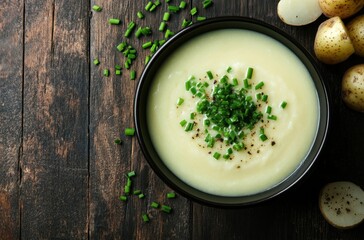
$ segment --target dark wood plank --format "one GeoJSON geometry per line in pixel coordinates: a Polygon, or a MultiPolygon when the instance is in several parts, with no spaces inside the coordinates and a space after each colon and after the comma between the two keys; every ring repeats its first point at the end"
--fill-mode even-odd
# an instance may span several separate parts
{"type": "MultiPolygon", "coordinates": [[[[324,77],[325,82],[331,95],[332,125],[332,130],[327,142],[326,147],[318,159],[310,175],[306,177],[304,181],[278,198],[262,205],[240,209],[229,210],[210,208],[193,203],[193,239],[313,239],[360,239],[364,234],[364,228],[360,227],[350,230],[344,231],[333,228],[323,219],[318,208],[318,196],[320,188],[327,182],[338,180],[349,180],[355,182],[363,187],[364,183],[363,167],[361,159],[364,153],[360,139],[363,134],[363,129],[360,125],[364,118],[363,114],[353,112],[344,106],[340,97],[340,87],[341,77],[346,69],[355,63],[362,62],[362,58],[352,57],[347,62],[333,66],[327,66],[318,62],[318,67],[324,77]]],[[[313,43],[318,25],[327,18],[322,16],[317,22],[301,27],[294,27],[286,25],[280,21],[276,13],[276,7],[279,0],[271,1],[252,0],[254,1],[228,1],[230,2],[214,1],[214,8],[199,12],[209,17],[228,15],[238,15],[256,18],[276,26],[291,35],[313,55],[313,43]]]]}
{"type": "Polygon", "coordinates": [[[0,4],[0,87],[0,183],[0,239],[18,239],[20,233],[19,228],[20,224],[19,203],[19,187],[18,183],[20,175],[18,169],[18,165],[21,153],[22,131],[22,79],[23,75],[22,71],[23,59],[23,0],[5,1],[0,4]]]}
{"type": "MultiPolygon", "coordinates": [[[[144,60],[149,51],[141,48],[142,43],[152,40],[163,39],[164,33],[159,33],[158,28],[167,5],[162,0],[162,4],[152,13],[144,11],[146,1],[138,1],[106,1],[99,4],[104,8],[101,12],[94,12],[91,23],[91,58],[100,58],[100,66],[92,66],[91,83],[91,111],[90,126],[91,150],[90,159],[91,195],[90,234],[91,238],[102,239],[108,238],[119,239],[172,239],[177,237],[188,238],[189,234],[189,201],[182,197],[178,197],[173,200],[166,200],[165,194],[171,190],[156,177],[147,164],[140,151],[136,138],[125,137],[123,133],[126,127],[133,127],[133,103],[135,90],[138,79],[132,82],[129,78],[129,71],[124,68],[122,76],[115,76],[114,71],[114,64],[124,65],[125,59],[116,49],[116,45],[124,41],[136,48],[138,56],[131,68],[137,72],[137,77],[139,77],[144,67],[144,60]],[[133,181],[133,189],[141,189],[146,196],[145,199],[139,199],[135,196],[131,196],[126,204],[117,199],[122,194],[126,180],[124,173],[134,169],[137,175],[133,181]],[[129,21],[135,21],[138,26],[147,26],[152,27],[153,34],[149,36],[144,36],[139,39],[135,38],[134,34],[128,39],[123,36],[129,21]],[[169,204],[175,209],[171,216],[149,207],[151,201],[169,204]],[[107,22],[109,18],[120,18],[122,22],[121,26],[110,26],[107,22]],[[102,77],[102,71],[106,68],[111,69],[111,77],[102,77]],[[141,216],[148,212],[150,219],[150,223],[144,223],[141,216]],[[115,137],[121,137],[123,143],[119,146],[113,143],[115,137]],[[145,19],[138,19],[136,14],[140,9],[145,15],[145,19]]],[[[168,26],[172,31],[176,31],[187,11],[172,16],[168,26]]]]}
{"type": "Polygon", "coordinates": [[[61,239],[74,238],[78,239],[87,238],[88,234],[88,118],[88,97],[89,57],[88,52],[89,24],[89,3],[84,1],[49,1],[32,0],[25,2],[25,28],[24,103],[24,131],[23,154],[21,161],[22,178],[20,179],[21,193],[21,237],[31,239],[61,239]]]}

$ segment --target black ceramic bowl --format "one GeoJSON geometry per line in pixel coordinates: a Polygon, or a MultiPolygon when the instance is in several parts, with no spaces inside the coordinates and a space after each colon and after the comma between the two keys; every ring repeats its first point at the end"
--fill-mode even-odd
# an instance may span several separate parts
{"type": "Polygon", "coordinates": [[[320,75],[310,54],[291,37],[280,30],[263,22],[248,18],[240,17],[220,17],[211,19],[205,21],[191,26],[179,32],[163,45],[153,57],[144,70],[139,81],[135,98],[134,115],[137,136],[141,148],[147,161],[155,172],[166,184],[179,193],[195,201],[208,205],[224,207],[249,205],[264,201],[280,194],[291,187],[305,175],[315,161],[324,143],[328,129],[329,117],[329,109],[327,93],[320,75]],[[214,195],[203,192],[188,185],[180,179],[167,168],[153,146],[147,124],[148,121],[146,111],[147,102],[150,86],[156,73],[165,60],[180,46],[189,40],[206,32],[222,29],[230,29],[250,30],[267,35],[280,42],[294,52],[305,65],[310,73],[316,87],[319,100],[319,110],[320,112],[318,129],[316,137],[310,151],[306,156],[306,158],[294,172],[282,182],[270,189],[256,194],[246,196],[230,197],[214,195]]]}

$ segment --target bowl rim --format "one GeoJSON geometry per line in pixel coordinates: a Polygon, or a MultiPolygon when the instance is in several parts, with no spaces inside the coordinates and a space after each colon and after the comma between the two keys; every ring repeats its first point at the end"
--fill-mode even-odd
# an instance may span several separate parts
{"type": "Polygon", "coordinates": [[[316,160],[321,151],[327,136],[329,125],[329,116],[330,110],[328,94],[323,79],[311,54],[297,41],[290,35],[278,28],[263,21],[247,17],[235,16],[223,16],[208,19],[185,28],[178,32],[164,43],[152,57],[144,69],[139,79],[134,100],[134,122],[136,130],[136,135],[144,157],[157,176],[172,189],[178,193],[194,201],[208,206],[219,207],[239,207],[252,205],[266,201],[281,194],[289,189],[305,176],[316,160]],[[283,44],[291,50],[304,64],[308,70],[315,85],[319,104],[319,117],[316,135],[309,151],[301,162],[291,174],[274,186],[265,191],[254,194],[242,196],[222,196],[206,193],[196,189],[185,183],[171,172],[163,163],[153,147],[147,145],[146,140],[152,145],[146,125],[146,121],[143,122],[143,101],[143,95],[148,94],[148,88],[158,68],[156,64],[162,62],[168,57],[170,52],[179,47],[178,43],[182,43],[204,33],[216,30],[229,29],[242,29],[255,31],[266,35],[283,44]],[[152,157],[157,157],[157,160],[152,157]]]}

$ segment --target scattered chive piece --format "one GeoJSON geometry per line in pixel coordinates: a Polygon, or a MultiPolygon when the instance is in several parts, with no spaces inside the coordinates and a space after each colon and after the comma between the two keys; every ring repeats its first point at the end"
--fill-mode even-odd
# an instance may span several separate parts
{"type": "Polygon", "coordinates": [[[110,20],[109,18],[109,23],[112,25],[119,25],[121,21],[119,20],[121,19],[112,18],[110,20]]]}
{"type": "Polygon", "coordinates": [[[186,125],[185,130],[186,132],[191,131],[193,129],[194,123],[190,122],[186,125]]]}
{"type": "Polygon", "coordinates": [[[203,122],[204,126],[210,126],[211,123],[209,119],[205,119],[203,122]]]}
{"type": "Polygon", "coordinates": [[[151,47],[153,43],[151,42],[153,41],[151,41],[144,43],[142,46],[142,48],[146,49],[147,48],[151,47]]]}
{"type": "Polygon", "coordinates": [[[221,154],[217,152],[216,151],[213,155],[213,157],[217,160],[220,158],[221,154]]]}
{"type": "Polygon", "coordinates": [[[130,186],[126,186],[128,185],[124,186],[124,192],[125,194],[129,194],[130,192],[130,186]]]}
{"type": "Polygon", "coordinates": [[[271,106],[267,106],[265,111],[267,114],[271,114],[272,108],[271,106]]]}
{"type": "Polygon", "coordinates": [[[126,200],[127,202],[127,196],[123,195],[122,194],[119,198],[120,200],[125,202],[126,200]]]}
{"type": "Polygon", "coordinates": [[[238,85],[238,81],[237,78],[233,78],[233,85],[236,86],[238,85]]]}
{"type": "Polygon", "coordinates": [[[180,120],[180,124],[183,128],[187,123],[187,121],[186,120],[182,120],[181,122],[180,120]]]}
{"type": "Polygon", "coordinates": [[[251,86],[249,83],[247,78],[246,77],[243,81],[244,85],[244,88],[249,89],[251,86]]]}
{"type": "Polygon", "coordinates": [[[174,32],[173,32],[168,29],[167,29],[165,34],[165,38],[168,39],[169,37],[174,35],[174,32]]]}
{"type": "Polygon", "coordinates": [[[210,80],[214,79],[213,78],[213,75],[211,71],[207,71],[207,75],[210,80]]]}
{"type": "Polygon", "coordinates": [[[284,101],[280,104],[281,108],[285,109],[284,108],[287,106],[287,102],[285,101],[284,101]]]}
{"type": "Polygon", "coordinates": [[[142,193],[141,192],[138,196],[139,199],[141,199],[145,198],[145,195],[142,193]]]}
{"type": "Polygon", "coordinates": [[[268,118],[268,119],[273,120],[277,120],[277,116],[273,115],[269,115],[268,118]]]}
{"type": "Polygon", "coordinates": [[[190,118],[192,121],[195,117],[196,113],[192,112],[191,114],[190,112],[190,118]]]}
{"type": "Polygon", "coordinates": [[[139,19],[143,19],[144,17],[143,13],[140,11],[137,12],[137,16],[139,19]]]}
{"type": "Polygon", "coordinates": [[[127,173],[128,178],[133,177],[136,175],[135,171],[131,171],[127,173]]]}
{"type": "Polygon", "coordinates": [[[181,9],[177,6],[169,5],[168,8],[169,11],[175,13],[176,13],[181,9]]]}
{"type": "Polygon", "coordinates": [[[121,75],[121,70],[117,69],[115,71],[115,75],[121,75]]]}
{"type": "Polygon", "coordinates": [[[179,7],[180,9],[184,9],[186,6],[186,2],[185,1],[181,1],[179,7]]]}
{"type": "Polygon", "coordinates": [[[184,102],[184,99],[180,97],[177,99],[177,105],[181,106],[180,105],[184,102]]]}
{"type": "Polygon", "coordinates": [[[99,65],[100,64],[100,60],[99,62],[98,58],[95,58],[93,61],[94,66],[95,65],[99,65]]]}
{"type": "Polygon", "coordinates": [[[231,73],[232,69],[233,68],[229,66],[226,71],[229,73],[231,73]]]}
{"type": "Polygon", "coordinates": [[[253,78],[252,77],[253,72],[253,68],[249,67],[248,68],[246,74],[246,78],[249,79],[253,78]]]}
{"type": "Polygon", "coordinates": [[[97,12],[100,12],[102,9],[103,8],[97,5],[93,5],[92,9],[97,12]]]}
{"type": "Polygon", "coordinates": [[[158,208],[159,206],[160,205],[156,202],[152,202],[150,206],[153,208],[158,208]]]}
{"type": "Polygon", "coordinates": [[[262,98],[262,94],[261,93],[257,93],[256,95],[256,99],[259,100],[263,99],[262,98]]]}
{"type": "Polygon", "coordinates": [[[135,35],[138,39],[142,34],[142,29],[140,26],[135,33],[135,35]]]}
{"type": "Polygon", "coordinates": [[[223,158],[226,160],[228,160],[230,157],[231,156],[227,153],[223,155],[223,158]]]}
{"type": "Polygon", "coordinates": [[[213,4],[213,1],[211,0],[204,0],[203,3],[203,8],[205,8],[205,9],[209,7],[213,4]]]}
{"type": "Polygon", "coordinates": [[[165,30],[166,24],[163,20],[160,24],[159,28],[159,32],[160,30],[161,32],[165,30]]]}
{"type": "Polygon", "coordinates": [[[121,43],[116,47],[118,51],[122,52],[125,48],[127,45],[127,44],[123,42],[121,43]]]}
{"type": "Polygon", "coordinates": [[[166,205],[162,205],[161,208],[162,211],[168,213],[170,213],[172,210],[172,208],[166,205]]]}
{"type": "Polygon", "coordinates": [[[260,81],[262,82],[260,82],[255,86],[255,90],[261,89],[264,85],[264,82],[260,81]]]}
{"type": "Polygon", "coordinates": [[[197,14],[198,11],[196,7],[192,8],[190,11],[190,13],[193,17],[196,13],[197,14]]]}
{"type": "Polygon", "coordinates": [[[149,222],[149,218],[147,214],[143,214],[142,217],[143,221],[145,222],[149,222]]]}
{"type": "Polygon", "coordinates": [[[171,1],[169,0],[165,0],[166,3],[169,3],[171,1]]]}
{"type": "Polygon", "coordinates": [[[169,12],[165,12],[163,16],[163,21],[168,21],[170,17],[170,13],[169,12]]]}
{"type": "Polygon", "coordinates": [[[167,193],[167,198],[169,199],[177,197],[176,196],[174,192],[169,192],[171,193],[167,193]]]}
{"type": "Polygon", "coordinates": [[[134,70],[133,69],[130,73],[130,80],[135,80],[136,76],[136,71],[134,70]]]}
{"type": "Polygon", "coordinates": [[[158,47],[158,41],[155,41],[150,49],[150,51],[151,53],[155,53],[158,47]]]}
{"type": "Polygon", "coordinates": [[[148,55],[145,57],[145,65],[148,64],[149,60],[150,62],[151,57],[152,56],[148,55]]]}
{"type": "Polygon", "coordinates": [[[268,99],[268,94],[267,96],[266,94],[262,96],[262,101],[266,102],[268,99]]]}
{"type": "Polygon", "coordinates": [[[116,68],[114,69],[121,70],[121,66],[119,65],[115,65],[114,67],[116,68]]]}
{"type": "Polygon", "coordinates": [[[159,46],[163,45],[166,41],[167,40],[163,39],[158,41],[159,46]]]}
{"type": "Polygon", "coordinates": [[[135,132],[135,129],[133,128],[125,128],[125,131],[124,132],[126,136],[134,136],[135,132]]]}
{"type": "Polygon", "coordinates": [[[122,142],[120,138],[116,138],[114,141],[114,143],[120,145],[122,142]]]}
{"type": "Polygon", "coordinates": [[[108,69],[104,69],[103,71],[103,75],[106,77],[110,76],[109,75],[109,70],[108,69]]]}
{"type": "Polygon", "coordinates": [[[267,140],[268,139],[266,135],[263,133],[259,135],[259,137],[263,142],[267,140]]]}
{"type": "Polygon", "coordinates": [[[185,19],[184,19],[182,23],[182,27],[184,28],[187,27],[190,23],[190,21],[185,19]]]}
{"type": "Polygon", "coordinates": [[[157,5],[153,4],[152,5],[149,10],[151,12],[152,12],[156,9],[157,5]]]}
{"type": "Polygon", "coordinates": [[[148,11],[149,11],[153,4],[150,0],[145,7],[145,10],[148,11]]]}
{"type": "Polygon", "coordinates": [[[154,5],[159,6],[161,4],[160,0],[156,0],[154,3],[154,5]]]}
{"type": "Polygon", "coordinates": [[[197,21],[202,21],[206,20],[206,17],[202,16],[198,16],[197,19],[197,21]]]}
{"type": "Polygon", "coordinates": [[[127,180],[127,184],[126,185],[130,188],[132,184],[132,181],[128,176],[127,180]]]}

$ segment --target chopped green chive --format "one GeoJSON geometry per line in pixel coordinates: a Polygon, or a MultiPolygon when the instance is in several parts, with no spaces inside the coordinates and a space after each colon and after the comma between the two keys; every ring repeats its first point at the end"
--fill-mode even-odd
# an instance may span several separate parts
{"type": "Polygon", "coordinates": [[[190,112],[190,119],[193,120],[195,118],[196,114],[197,113],[192,112],[191,114],[190,112]]]}
{"type": "Polygon", "coordinates": [[[187,3],[185,1],[181,1],[179,7],[180,9],[184,9],[185,8],[187,3]]]}
{"type": "Polygon", "coordinates": [[[255,86],[255,90],[261,89],[264,85],[264,82],[260,81],[262,82],[260,82],[255,86]]]}
{"type": "Polygon", "coordinates": [[[184,28],[188,26],[189,26],[189,25],[191,21],[184,19],[182,23],[182,27],[184,28]]]}
{"type": "Polygon", "coordinates": [[[162,205],[161,208],[162,211],[168,213],[170,213],[172,210],[172,208],[166,205],[162,205]]]}
{"type": "Polygon", "coordinates": [[[169,12],[165,12],[163,16],[163,21],[168,21],[170,17],[170,13],[169,12]]]}
{"type": "Polygon", "coordinates": [[[248,68],[246,74],[246,78],[249,79],[251,79],[253,74],[253,68],[249,67],[248,68]]]}
{"type": "Polygon", "coordinates": [[[134,70],[133,69],[130,73],[130,80],[135,80],[136,78],[136,71],[134,70]]]}
{"type": "Polygon", "coordinates": [[[217,152],[216,151],[213,155],[213,157],[217,160],[220,158],[221,154],[217,152]]]}
{"type": "Polygon", "coordinates": [[[129,194],[130,192],[130,186],[126,186],[128,185],[124,186],[124,192],[125,194],[129,194]]]}
{"type": "Polygon", "coordinates": [[[223,158],[226,160],[228,160],[230,157],[231,156],[227,153],[223,155],[223,158]]]}
{"type": "Polygon", "coordinates": [[[153,208],[158,208],[159,206],[159,204],[158,203],[153,201],[150,206],[153,208]]]}
{"type": "Polygon", "coordinates": [[[119,65],[115,65],[114,68],[118,70],[121,70],[121,66],[119,65]]]}
{"type": "Polygon", "coordinates": [[[180,106],[184,101],[184,99],[180,97],[177,99],[177,105],[180,106]]]}
{"type": "Polygon", "coordinates": [[[93,5],[92,9],[97,12],[100,12],[102,9],[103,8],[97,5],[93,5]]]}
{"type": "Polygon", "coordinates": [[[136,175],[135,171],[131,171],[127,173],[127,176],[128,178],[133,177],[136,175]]]}
{"type": "Polygon", "coordinates": [[[127,196],[123,195],[122,194],[119,198],[120,200],[125,202],[126,200],[127,202],[127,196]]]}
{"type": "Polygon", "coordinates": [[[232,82],[233,80],[233,85],[236,86],[238,85],[238,81],[237,78],[233,78],[232,82]]]}
{"type": "Polygon", "coordinates": [[[157,5],[153,4],[152,4],[151,8],[150,6],[149,12],[152,12],[156,9],[157,5]]]}
{"type": "Polygon", "coordinates": [[[265,111],[267,114],[271,114],[272,110],[272,107],[271,106],[267,106],[265,111]]]}
{"type": "Polygon", "coordinates": [[[165,39],[167,39],[175,34],[173,33],[175,32],[173,32],[168,29],[167,28],[165,35],[165,39]]]}
{"type": "Polygon", "coordinates": [[[125,131],[124,132],[126,136],[134,136],[135,132],[135,129],[133,128],[125,128],[125,131]]]}
{"type": "Polygon", "coordinates": [[[280,104],[281,108],[285,109],[283,108],[286,108],[287,104],[287,103],[288,102],[284,101],[280,104]]]}
{"type": "Polygon", "coordinates": [[[132,181],[128,176],[127,180],[127,184],[126,185],[130,188],[132,184],[132,181]]]}
{"type": "Polygon", "coordinates": [[[193,17],[196,13],[197,14],[198,11],[196,7],[192,8],[190,11],[190,13],[193,17]]]}
{"type": "Polygon", "coordinates": [[[228,73],[231,73],[232,69],[233,68],[229,66],[226,70],[228,73]]]}
{"type": "Polygon", "coordinates": [[[145,7],[145,10],[148,11],[149,11],[153,4],[150,0],[145,7]]]}
{"type": "Polygon", "coordinates": [[[262,94],[261,93],[257,93],[256,95],[256,99],[259,100],[263,99],[262,98],[262,94]]]}
{"type": "Polygon", "coordinates": [[[122,22],[121,21],[120,19],[112,18],[110,20],[109,18],[109,23],[112,25],[118,25],[122,22]]]}
{"type": "Polygon", "coordinates": [[[141,194],[141,190],[134,190],[133,193],[134,195],[138,195],[141,194]]]}
{"type": "Polygon", "coordinates": [[[154,3],[154,5],[159,6],[161,4],[160,0],[155,0],[154,3]]]}
{"type": "Polygon", "coordinates": [[[191,122],[187,123],[187,124],[185,128],[185,130],[186,132],[194,130],[193,129],[194,123],[191,122]]]}
{"type": "Polygon", "coordinates": [[[115,71],[115,75],[121,75],[122,72],[120,71],[122,70],[116,69],[115,71]]]}
{"type": "Polygon", "coordinates": [[[177,197],[175,196],[177,195],[173,192],[169,192],[168,194],[167,192],[167,198],[169,199],[177,197]]]}
{"type": "Polygon", "coordinates": [[[210,80],[214,79],[213,78],[213,75],[211,71],[207,71],[207,75],[210,80]]]}
{"type": "Polygon", "coordinates": [[[141,199],[145,198],[145,195],[142,193],[141,192],[138,196],[139,199],[141,199]]]}
{"type": "Polygon", "coordinates": [[[110,76],[109,75],[109,70],[108,69],[104,69],[103,71],[103,75],[106,77],[110,76]]]}
{"type": "Polygon", "coordinates": [[[166,24],[163,20],[160,24],[160,25],[158,30],[162,32],[165,30],[166,24]]]}
{"type": "Polygon", "coordinates": [[[150,220],[148,214],[144,214],[143,213],[142,218],[144,222],[149,222],[150,220]]]}
{"type": "Polygon", "coordinates": [[[125,42],[120,43],[119,45],[117,45],[116,49],[117,47],[117,50],[121,52],[124,51],[124,50],[127,45],[125,42]]]}
{"type": "Polygon", "coordinates": [[[161,46],[167,41],[164,39],[158,41],[159,46],[161,46]]]}
{"type": "Polygon", "coordinates": [[[197,21],[202,21],[206,20],[206,17],[202,16],[198,16],[197,19],[197,21]]]}
{"type": "Polygon", "coordinates": [[[183,128],[187,123],[187,121],[186,120],[182,120],[181,122],[180,120],[180,124],[183,128]]]}
{"type": "Polygon", "coordinates": [[[137,16],[139,19],[143,19],[144,17],[143,13],[140,11],[137,12],[137,16]]]}
{"type": "Polygon", "coordinates": [[[144,49],[148,48],[152,46],[152,41],[149,41],[145,43],[142,45],[143,50],[144,49]]]}
{"type": "Polygon", "coordinates": [[[265,141],[268,139],[266,135],[263,133],[262,132],[259,136],[260,139],[262,139],[260,140],[264,142],[265,141]]]}
{"type": "Polygon", "coordinates": [[[209,119],[204,119],[203,123],[205,127],[206,126],[210,126],[211,123],[209,119]]]}
{"type": "Polygon", "coordinates": [[[145,57],[145,65],[148,64],[149,60],[150,62],[151,57],[152,56],[148,55],[145,57]]]}
{"type": "Polygon", "coordinates": [[[168,8],[169,11],[175,13],[176,13],[181,9],[177,6],[169,5],[168,8]]]}
{"type": "Polygon", "coordinates": [[[203,3],[203,8],[205,9],[209,7],[213,4],[213,1],[211,0],[204,0],[203,3]]]}
{"type": "Polygon", "coordinates": [[[268,98],[268,95],[264,94],[262,97],[262,101],[267,102],[268,98]]]}
{"type": "Polygon", "coordinates": [[[99,65],[100,64],[100,60],[99,62],[98,58],[95,58],[93,61],[94,66],[95,65],[99,65]]]}
{"type": "Polygon", "coordinates": [[[269,115],[267,118],[270,120],[277,120],[277,116],[273,115],[269,115]]]}
{"type": "Polygon", "coordinates": [[[158,41],[155,41],[150,49],[151,54],[152,53],[155,53],[158,48],[158,41]]]}
{"type": "Polygon", "coordinates": [[[126,31],[124,35],[124,37],[129,37],[132,31],[135,27],[136,26],[135,21],[134,23],[133,21],[129,23],[126,31]]]}
{"type": "Polygon", "coordinates": [[[251,85],[249,83],[247,78],[246,77],[243,81],[244,87],[246,89],[250,89],[251,87],[251,85]]]}
{"type": "Polygon", "coordinates": [[[122,142],[123,141],[119,138],[116,138],[114,141],[114,143],[120,145],[122,142]]]}

